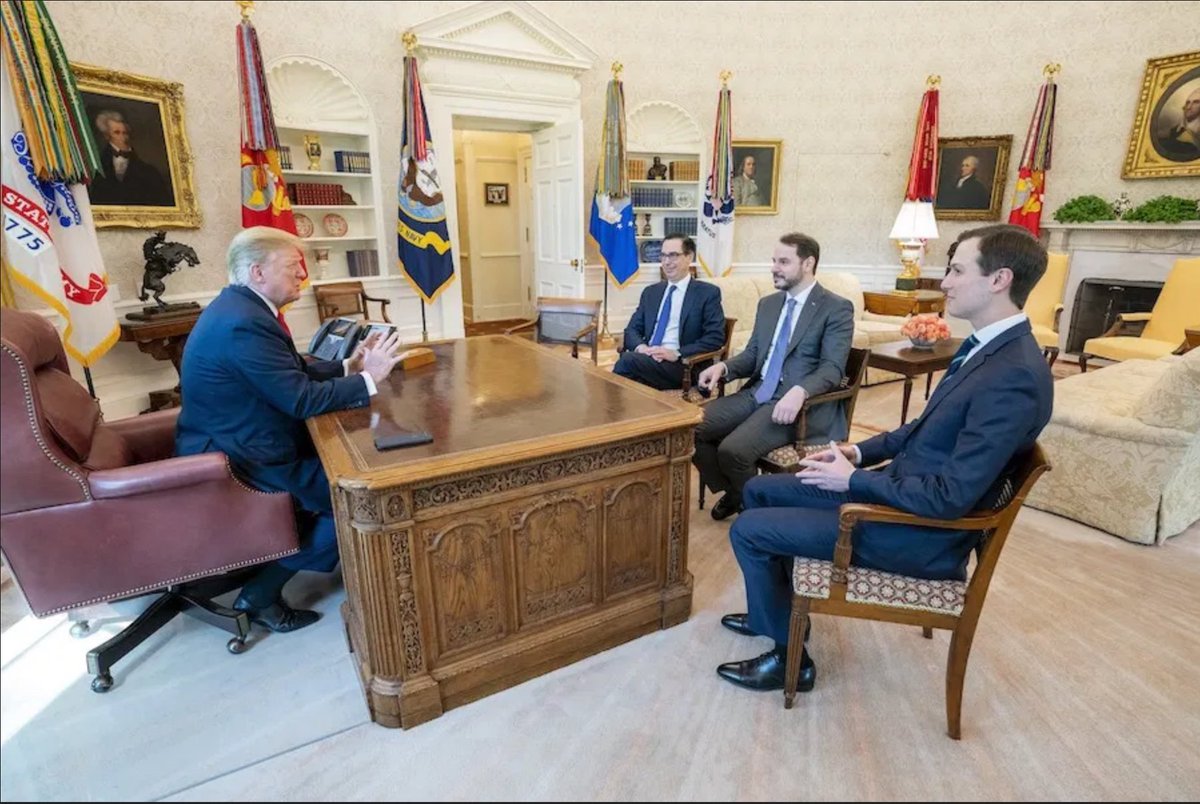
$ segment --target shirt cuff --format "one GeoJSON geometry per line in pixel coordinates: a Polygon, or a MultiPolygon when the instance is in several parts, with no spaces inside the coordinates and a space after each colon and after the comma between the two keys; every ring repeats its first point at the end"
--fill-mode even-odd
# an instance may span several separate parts
{"type": "Polygon", "coordinates": [[[350,369],[350,359],[348,358],[342,361],[343,372],[343,376],[350,377],[352,373],[350,369]]]}
{"type": "Polygon", "coordinates": [[[368,393],[368,395],[372,397],[377,394],[377,387],[372,377],[367,372],[363,372],[359,375],[364,379],[368,393]]]}
{"type": "Polygon", "coordinates": [[[850,445],[854,451],[855,457],[853,461],[854,465],[859,466],[862,462],[862,455],[861,451],[857,445],[850,445]]]}

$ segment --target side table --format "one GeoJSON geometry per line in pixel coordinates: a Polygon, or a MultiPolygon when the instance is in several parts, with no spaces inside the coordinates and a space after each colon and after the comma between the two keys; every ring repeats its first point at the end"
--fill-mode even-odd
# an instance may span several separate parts
{"type": "MultiPolygon", "coordinates": [[[[179,376],[182,357],[187,338],[199,317],[201,311],[197,309],[175,314],[168,314],[148,320],[125,320],[120,323],[120,340],[136,343],[139,350],[158,360],[170,360],[179,376]]],[[[164,391],[151,391],[150,396],[150,407],[142,413],[180,406],[181,402],[178,383],[173,389],[164,391]]]]}
{"type": "Polygon", "coordinates": [[[943,314],[945,306],[945,295],[939,290],[918,290],[910,293],[876,292],[864,291],[864,304],[867,311],[881,315],[900,316],[924,313],[932,313],[943,314]]]}

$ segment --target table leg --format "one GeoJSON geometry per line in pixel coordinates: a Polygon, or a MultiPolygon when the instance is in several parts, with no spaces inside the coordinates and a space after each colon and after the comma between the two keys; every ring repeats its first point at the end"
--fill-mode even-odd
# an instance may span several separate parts
{"type": "Polygon", "coordinates": [[[933,372],[927,373],[927,379],[925,393],[925,399],[927,402],[930,396],[931,384],[933,372]]]}
{"type": "Polygon", "coordinates": [[[905,376],[904,384],[901,419],[901,427],[906,423],[913,382],[912,376],[905,376]]]}

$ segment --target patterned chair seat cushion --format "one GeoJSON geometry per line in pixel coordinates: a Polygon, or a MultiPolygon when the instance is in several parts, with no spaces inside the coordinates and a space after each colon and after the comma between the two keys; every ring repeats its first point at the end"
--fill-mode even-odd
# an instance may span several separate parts
{"type": "MultiPolygon", "coordinates": [[[[848,568],[847,589],[847,601],[959,616],[963,608],[967,585],[965,581],[945,580],[927,580],[886,572],[853,566],[848,568]]],[[[793,588],[796,594],[803,597],[827,599],[830,594],[832,561],[798,557],[794,559],[793,576],[793,588]]]]}
{"type": "MultiPolygon", "coordinates": [[[[717,398],[716,395],[704,396],[697,388],[693,387],[688,390],[687,394],[682,396],[682,399],[690,403],[702,406],[717,398]]],[[[662,396],[677,400],[681,398],[681,393],[679,389],[669,389],[658,391],[662,396]]]]}

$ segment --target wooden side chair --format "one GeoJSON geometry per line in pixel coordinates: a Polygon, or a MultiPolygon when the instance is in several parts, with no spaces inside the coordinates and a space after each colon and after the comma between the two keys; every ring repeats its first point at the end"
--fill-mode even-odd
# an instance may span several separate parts
{"type": "Polygon", "coordinates": [[[535,342],[570,345],[572,357],[578,358],[580,343],[590,347],[592,363],[598,363],[598,321],[601,304],[600,300],[553,297],[537,297],[537,317],[505,330],[504,334],[509,335],[533,331],[535,342]]]}
{"type": "Polygon", "coordinates": [[[832,561],[796,558],[793,567],[793,596],[784,695],[785,708],[793,708],[798,682],[804,634],[811,614],[826,614],[920,626],[926,638],[931,638],[934,627],[951,631],[945,688],[948,737],[960,739],[961,704],[966,668],[975,631],[995,567],[1019,509],[1034,483],[1050,466],[1040,445],[1036,444],[1019,462],[1014,472],[997,485],[996,503],[955,520],[938,520],[915,516],[886,506],[865,504],[847,504],[840,506],[839,533],[832,561]],[[979,530],[985,535],[976,549],[977,561],[968,581],[933,581],[851,566],[853,529],[860,522],[884,522],[952,530],[979,530]]]}
{"type": "Polygon", "coordinates": [[[367,303],[374,302],[380,304],[380,315],[383,322],[391,323],[387,313],[387,308],[390,303],[389,299],[368,296],[361,281],[347,281],[313,286],[320,322],[324,322],[328,318],[362,315],[364,319],[375,320],[370,318],[367,303]]]}
{"type": "Polygon", "coordinates": [[[843,406],[846,414],[847,436],[852,423],[858,393],[865,376],[870,350],[865,348],[852,348],[847,359],[846,371],[839,388],[807,399],[802,406],[796,421],[796,437],[794,443],[773,450],[758,461],[758,469],[765,473],[794,473],[800,470],[799,461],[805,456],[806,446],[823,448],[826,444],[808,445],[807,417],[810,410],[818,405],[836,402],[843,406]]]}

